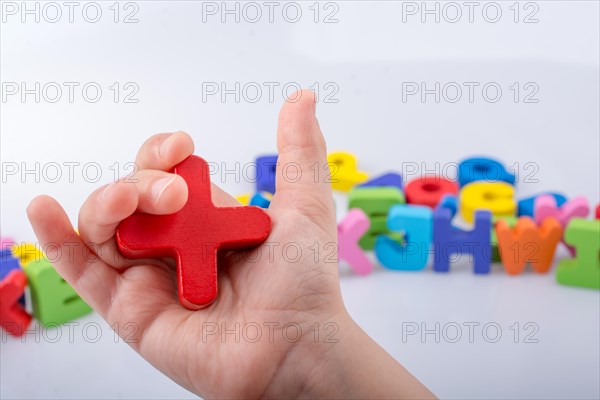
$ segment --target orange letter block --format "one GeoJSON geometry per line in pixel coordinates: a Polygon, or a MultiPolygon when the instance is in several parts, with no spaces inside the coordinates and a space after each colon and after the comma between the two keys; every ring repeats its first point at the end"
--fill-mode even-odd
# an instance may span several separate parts
{"type": "Polygon", "coordinates": [[[521,217],[512,229],[505,220],[499,220],[496,225],[496,231],[501,260],[506,272],[510,275],[517,275],[523,272],[527,263],[531,264],[534,271],[538,273],[544,273],[548,272],[551,266],[557,244],[560,242],[562,235],[562,226],[556,218],[552,217],[546,218],[538,228],[533,219],[526,217],[521,217]]]}

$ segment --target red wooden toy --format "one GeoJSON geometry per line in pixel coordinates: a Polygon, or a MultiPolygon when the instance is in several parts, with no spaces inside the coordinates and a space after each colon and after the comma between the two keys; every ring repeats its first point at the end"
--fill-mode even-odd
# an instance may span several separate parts
{"type": "Polygon", "coordinates": [[[234,250],[251,248],[259,245],[268,237],[271,227],[271,219],[261,208],[252,206],[214,207],[211,198],[211,186],[208,166],[205,160],[196,156],[191,156],[173,168],[172,172],[182,176],[188,184],[188,200],[185,206],[176,214],[162,215],[135,214],[122,221],[117,229],[116,236],[119,248],[126,257],[134,258],[157,257],[173,257],[177,264],[179,299],[182,305],[191,310],[196,310],[210,305],[217,298],[217,251],[222,250],[234,250]]]}
{"type": "Polygon", "coordinates": [[[434,209],[446,194],[457,195],[459,188],[458,183],[438,176],[425,176],[423,177],[415,178],[408,183],[405,189],[405,192],[407,203],[412,204],[428,206],[434,209]]]}
{"type": "Polygon", "coordinates": [[[0,283],[0,324],[2,328],[10,334],[16,336],[22,336],[31,322],[32,318],[24,309],[19,300],[23,294],[27,283],[27,278],[22,270],[12,270],[0,283]]]}

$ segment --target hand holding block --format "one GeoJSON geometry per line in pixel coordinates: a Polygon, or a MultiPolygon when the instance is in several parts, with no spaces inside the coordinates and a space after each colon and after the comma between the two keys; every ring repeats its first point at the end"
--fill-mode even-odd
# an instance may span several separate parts
{"type": "Polygon", "coordinates": [[[330,171],[330,175],[329,179],[332,183],[332,188],[335,190],[345,191],[346,192],[350,190],[356,185],[365,182],[368,178],[367,174],[358,170],[357,167],[357,161],[355,156],[346,152],[336,152],[328,155],[328,162],[330,171]]]}
{"type": "Polygon", "coordinates": [[[483,157],[476,157],[466,159],[460,162],[458,168],[458,180],[461,187],[475,181],[494,182],[505,182],[511,185],[515,185],[516,180],[515,175],[506,170],[503,164],[496,160],[483,157]]]}
{"type": "Polygon", "coordinates": [[[0,324],[2,328],[12,335],[16,336],[20,336],[24,333],[31,322],[32,318],[23,308],[18,300],[23,296],[25,288],[27,284],[27,279],[22,270],[13,270],[5,278],[0,281],[0,324]]]}
{"type": "Polygon", "coordinates": [[[556,278],[558,283],[565,285],[583,287],[596,289],[600,289],[600,220],[590,220],[575,218],[569,222],[564,236],[567,243],[576,247],[576,255],[575,259],[565,259],[560,261],[557,268],[556,278]]]}
{"type": "Polygon", "coordinates": [[[117,229],[116,236],[119,249],[126,257],[135,258],[158,257],[172,257],[177,264],[179,298],[182,305],[189,309],[194,310],[206,307],[217,298],[217,251],[222,250],[248,249],[260,245],[268,237],[271,227],[271,219],[261,208],[250,206],[226,207],[214,207],[211,198],[211,185],[206,161],[196,156],[191,156],[173,168],[172,172],[182,176],[188,185],[188,200],[184,207],[176,214],[162,215],[135,214],[122,221],[117,229]]]}
{"type": "Polygon", "coordinates": [[[517,275],[523,272],[527,263],[531,264],[534,271],[538,273],[546,273],[550,269],[556,248],[562,236],[562,225],[554,218],[549,218],[545,219],[539,228],[530,217],[521,217],[517,221],[513,229],[505,220],[499,220],[496,225],[496,232],[500,256],[506,272],[510,275],[517,275]]]}
{"type": "Polygon", "coordinates": [[[432,217],[432,210],[426,206],[397,205],[392,207],[389,211],[387,223],[389,230],[395,232],[404,232],[405,243],[399,243],[383,234],[376,239],[375,249],[375,253],[379,261],[387,268],[395,270],[420,270],[425,268],[429,254],[429,249],[432,239],[433,226],[432,217]]]}
{"type": "Polygon", "coordinates": [[[344,219],[338,224],[338,258],[347,262],[358,275],[367,275],[373,270],[374,266],[358,244],[359,239],[368,231],[370,224],[369,218],[361,209],[351,209],[344,219]]]}
{"type": "Polygon", "coordinates": [[[46,326],[65,323],[87,314],[93,311],[79,296],[75,291],[56,271],[50,262],[46,259],[35,261],[31,261],[23,268],[28,279],[35,318],[41,323],[46,326]]]}
{"type": "Polygon", "coordinates": [[[388,186],[395,187],[401,190],[403,189],[402,175],[393,172],[389,172],[376,177],[371,179],[366,182],[359,185],[359,187],[384,187],[388,186]]]}
{"type": "Polygon", "coordinates": [[[516,203],[514,199],[514,187],[507,183],[503,182],[488,183],[486,182],[474,182],[463,187],[460,193],[460,213],[463,219],[467,222],[473,222],[474,216],[476,210],[489,210],[494,217],[509,216],[515,215],[516,207],[516,203]]]}
{"type": "Polygon", "coordinates": [[[411,204],[428,206],[432,208],[436,207],[441,200],[446,195],[457,195],[459,188],[457,183],[438,176],[426,176],[411,180],[407,185],[405,191],[406,199],[407,203],[411,204]]]}

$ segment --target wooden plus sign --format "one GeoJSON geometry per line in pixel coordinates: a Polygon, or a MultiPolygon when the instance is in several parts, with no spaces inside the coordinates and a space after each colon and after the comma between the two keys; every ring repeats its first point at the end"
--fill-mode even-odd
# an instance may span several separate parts
{"type": "Polygon", "coordinates": [[[248,249],[259,245],[268,237],[271,227],[270,217],[261,209],[253,206],[215,207],[211,199],[211,186],[208,166],[205,160],[196,156],[191,156],[173,168],[172,172],[182,176],[188,185],[188,200],[184,207],[177,213],[166,215],[134,214],[121,222],[117,228],[116,237],[120,251],[128,258],[167,257],[174,258],[177,264],[179,298],[182,305],[189,309],[195,310],[210,305],[217,298],[217,251],[222,250],[248,249]]]}

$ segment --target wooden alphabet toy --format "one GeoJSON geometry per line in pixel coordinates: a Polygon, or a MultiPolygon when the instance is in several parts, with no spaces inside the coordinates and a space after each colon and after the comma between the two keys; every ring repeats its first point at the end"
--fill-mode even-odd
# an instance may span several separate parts
{"type": "Polygon", "coordinates": [[[10,248],[5,250],[0,250],[0,280],[4,279],[11,271],[17,269],[21,269],[21,267],[18,259],[14,257],[10,248]]]}
{"type": "Polygon", "coordinates": [[[27,278],[21,269],[16,270],[12,270],[5,278],[0,281],[0,325],[5,331],[14,336],[22,336],[31,322],[32,318],[25,310],[22,304],[18,300],[23,296],[25,288],[27,285],[27,278]]]}
{"type": "Polygon", "coordinates": [[[9,250],[11,246],[13,246],[15,243],[14,239],[11,237],[6,236],[2,236],[1,238],[0,236],[0,251],[5,250],[9,250]]]}
{"type": "Polygon", "coordinates": [[[391,239],[385,235],[377,236],[375,247],[375,252],[377,259],[381,262],[383,266],[389,269],[402,270],[412,270],[414,271],[424,269],[428,260],[429,250],[433,234],[433,228],[432,209],[426,206],[402,205],[395,205],[390,208],[387,221],[388,229],[393,232],[402,232],[405,239],[403,243],[399,243],[395,240],[391,239]]]}
{"type": "Polygon", "coordinates": [[[367,173],[357,170],[357,161],[355,156],[346,152],[335,152],[328,155],[328,161],[330,173],[330,179],[333,189],[346,192],[350,191],[355,185],[365,182],[368,178],[367,173]]]}
{"type": "Polygon", "coordinates": [[[377,236],[384,234],[391,234],[387,228],[387,218],[389,210],[393,205],[404,203],[404,197],[401,191],[394,187],[356,187],[349,193],[349,209],[358,208],[362,210],[370,219],[370,228],[360,241],[360,246],[364,249],[373,249],[375,245],[375,240],[377,236]]]}
{"type": "Polygon", "coordinates": [[[24,268],[29,284],[34,313],[35,318],[41,323],[46,326],[51,326],[64,323],[90,313],[92,310],[79,296],[75,291],[56,271],[50,262],[46,259],[29,262],[24,268]]]}
{"type": "Polygon", "coordinates": [[[268,155],[256,158],[256,192],[267,192],[273,194],[275,193],[276,170],[277,166],[278,155],[268,155]]]}
{"type": "Polygon", "coordinates": [[[600,289],[600,220],[587,220],[579,218],[573,218],[569,223],[566,229],[565,236],[566,242],[576,248],[576,257],[573,259],[563,259],[558,264],[556,276],[557,282],[564,285],[574,286],[587,288],[600,289]]]}
{"type": "Polygon", "coordinates": [[[191,310],[203,308],[212,303],[217,297],[217,251],[222,250],[234,250],[247,249],[258,246],[268,237],[271,227],[271,221],[268,215],[258,207],[249,206],[227,207],[214,207],[211,198],[211,189],[207,163],[201,157],[191,156],[173,168],[172,172],[182,176],[188,184],[188,200],[185,206],[176,214],[162,215],[134,214],[120,223],[116,235],[119,248],[124,255],[131,258],[160,257],[173,257],[177,263],[179,298],[182,305],[191,310]]]}
{"type": "Polygon", "coordinates": [[[438,204],[437,207],[441,207],[449,209],[451,212],[451,216],[453,219],[458,210],[457,199],[455,195],[451,195],[447,194],[448,195],[444,195],[438,204]]]}
{"type": "Polygon", "coordinates": [[[362,187],[384,187],[388,186],[395,187],[403,191],[403,185],[402,176],[399,174],[394,172],[390,172],[378,176],[369,180],[357,186],[362,187]]]}
{"type": "Polygon", "coordinates": [[[558,207],[562,206],[567,200],[567,199],[563,194],[550,192],[546,192],[522,199],[518,201],[517,212],[517,216],[528,216],[534,218],[534,212],[535,200],[539,197],[545,195],[549,195],[553,196],[555,200],[558,207]]]}
{"type": "Polygon", "coordinates": [[[496,182],[492,183],[486,182],[474,182],[468,184],[462,188],[460,195],[460,212],[463,219],[469,223],[473,222],[475,211],[481,209],[489,210],[494,217],[509,216],[515,215],[516,207],[516,203],[514,199],[514,187],[508,183],[502,182],[496,182]]]}
{"type": "Polygon", "coordinates": [[[502,217],[492,217],[491,241],[492,251],[492,262],[496,263],[501,261],[500,251],[498,246],[498,242],[496,230],[496,226],[499,221],[504,221],[509,228],[513,228],[517,223],[519,217],[513,216],[504,216],[502,217]]]}
{"type": "Polygon", "coordinates": [[[526,264],[530,264],[535,272],[540,273],[547,273],[551,267],[556,247],[560,241],[562,234],[562,226],[555,218],[551,217],[545,219],[538,228],[534,220],[529,217],[521,217],[517,221],[514,227],[510,227],[508,223],[500,218],[496,225],[496,232],[498,244],[498,248],[501,255],[501,260],[507,274],[512,275],[518,275],[524,271],[526,264]]]}
{"type": "MultiPolygon", "coordinates": [[[[590,211],[587,199],[584,197],[576,197],[566,202],[559,207],[556,200],[552,195],[543,195],[535,198],[534,213],[535,220],[539,225],[546,217],[554,217],[560,222],[563,228],[566,227],[571,219],[577,217],[583,218],[587,217],[590,211]]],[[[563,241],[573,256],[575,252],[574,247],[568,245],[563,238],[563,241]]]]}
{"type": "Polygon", "coordinates": [[[265,192],[258,192],[251,197],[248,205],[253,206],[257,206],[261,208],[265,208],[265,209],[269,207],[272,197],[271,193],[265,192]]]}
{"type": "Polygon", "coordinates": [[[434,212],[434,219],[433,238],[435,254],[433,267],[436,272],[448,272],[450,265],[450,256],[453,254],[470,254],[473,259],[474,272],[478,274],[486,274],[490,272],[491,262],[491,247],[490,243],[491,231],[491,213],[488,211],[476,211],[474,228],[470,231],[465,231],[453,226],[451,222],[451,210],[439,206],[434,212]]]}
{"type": "Polygon", "coordinates": [[[458,170],[458,182],[461,187],[475,181],[494,182],[505,182],[514,186],[516,179],[515,175],[509,172],[501,162],[490,158],[480,157],[474,157],[463,160],[459,163],[458,170]]]}
{"type": "Polygon", "coordinates": [[[359,239],[368,231],[370,224],[369,217],[360,209],[356,208],[350,210],[346,216],[338,225],[338,259],[346,261],[357,274],[362,275],[367,275],[373,270],[374,266],[361,248],[358,243],[359,239]]]}
{"type": "Polygon", "coordinates": [[[406,186],[405,193],[407,203],[411,204],[427,206],[434,209],[445,195],[457,195],[459,188],[457,183],[438,176],[426,176],[411,180],[406,186]]]}

